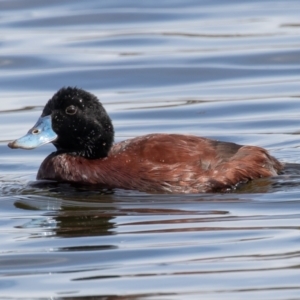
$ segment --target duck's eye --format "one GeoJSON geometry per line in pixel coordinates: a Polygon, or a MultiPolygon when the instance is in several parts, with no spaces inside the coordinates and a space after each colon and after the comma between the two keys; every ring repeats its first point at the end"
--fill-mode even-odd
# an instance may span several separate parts
{"type": "Polygon", "coordinates": [[[66,113],[67,114],[72,115],[76,114],[77,110],[77,107],[73,105],[69,106],[68,106],[65,111],[66,113]]]}

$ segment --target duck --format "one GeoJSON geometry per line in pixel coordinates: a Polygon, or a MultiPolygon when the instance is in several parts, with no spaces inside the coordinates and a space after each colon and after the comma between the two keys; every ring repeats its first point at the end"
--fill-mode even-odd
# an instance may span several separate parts
{"type": "Polygon", "coordinates": [[[37,180],[49,180],[80,185],[90,185],[111,190],[118,189],[133,190],[149,193],[201,193],[216,192],[223,193],[237,189],[240,185],[252,180],[264,177],[270,177],[279,175],[285,166],[263,148],[255,146],[241,145],[232,142],[220,141],[192,135],[154,133],[136,137],[119,142],[114,144],[114,128],[111,119],[103,106],[96,96],[89,92],[76,87],[63,87],[55,93],[51,99],[47,102],[36,124],[30,129],[26,135],[9,143],[10,148],[32,149],[51,142],[55,146],[56,151],[48,155],[41,164],[37,174],[37,180]]]}

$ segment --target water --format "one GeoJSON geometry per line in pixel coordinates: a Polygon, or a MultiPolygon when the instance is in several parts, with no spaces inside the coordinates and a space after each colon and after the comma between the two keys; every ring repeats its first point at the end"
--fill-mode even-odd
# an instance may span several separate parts
{"type": "Polygon", "coordinates": [[[300,81],[300,1],[198,1],[194,0],[162,1],[73,1],[1,0],[0,5],[0,176],[0,299],[164,299],[299,299],[300,213],[300,183],[299,170],[291,168],[289,174],[255,181],[230,194],[168,195],[152,195],[129,191],[117,190],[112,193],[53,183],[41,184],[34,180],[41,161],[55,148],[49,144],[33,151],[11,150],[6,146],[7,142],[24,134],[34,124],[47,100],[62,86],[78,86],[95,93],[106,107],[114,122],[117,141],[152,132],[172,132],[194,134],[227,141],[262,146],[283,162],[300,163],[299,143],[300,81]]]}

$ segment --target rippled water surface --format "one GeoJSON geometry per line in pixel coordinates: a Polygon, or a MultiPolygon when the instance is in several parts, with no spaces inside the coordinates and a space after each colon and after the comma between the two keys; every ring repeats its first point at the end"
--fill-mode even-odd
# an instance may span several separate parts
{"type": "Polygon", "coordinates": [[[55,149],[49,144],[33,151],[11,150],[6,146],[8,141],[24,134],[34,124],[47,100],[62,86],[77,86],[89,90],[99,97],[113,119],[117,141],[153,132],[173,132],[193,134],[239,143],[263,146],[283,162],[300,163],[299,141],[300,123],[300,4],[299,0],[251,1],[162,0],[158,2],[132,0],[74,1],[0,0],[0,160],[0,295],[1,299],[192,299],[300,299],[300,232],[300,171],[296,168],[282,176],[254,181],[229,194],[169,195],[153,195],[121,190],[110,192],[52,183],[42,184],[34,180],[37,170],[44,157],[55,149]]]}

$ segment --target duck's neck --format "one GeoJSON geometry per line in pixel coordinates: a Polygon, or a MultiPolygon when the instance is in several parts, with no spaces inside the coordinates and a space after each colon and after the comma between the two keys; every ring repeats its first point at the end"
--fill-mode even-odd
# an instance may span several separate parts
{"type": "Polygon", "coordinates": [[[63,147],[59,141],[53,143],[57,150],[56,154],[60,154],[65,153],[81,157],[88,159],[97,159],[107,157],[110,150],[113,144],[114,138],[114,131],[112,125],[106,128],[100,133],[96,131],[91,130],[88,135],[87,135],[82,138],[79,136],[73,139],[72,144],[67,144],[63,143],[63,147]]]}

